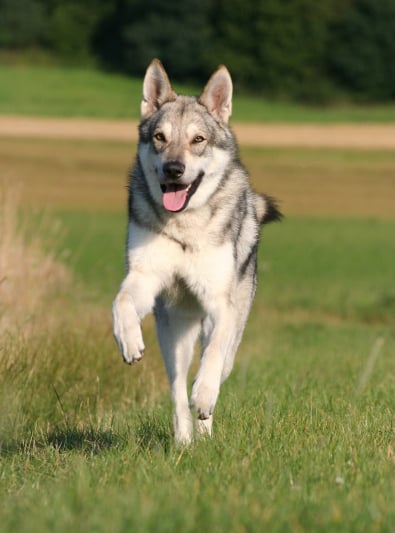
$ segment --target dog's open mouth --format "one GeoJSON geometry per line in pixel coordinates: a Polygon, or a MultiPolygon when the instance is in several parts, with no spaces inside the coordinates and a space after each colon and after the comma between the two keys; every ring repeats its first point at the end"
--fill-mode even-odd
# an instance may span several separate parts
{"type": "Polygon", "coordinates": [[[178,183],[165,183],[160,185],[163,194],[162,201],[166,210],[174,212],[182,211],[187,205],[191,196],[195,193],[202,179],[204,173],[202,171],[193,182],[187,185],[178,183]]]}

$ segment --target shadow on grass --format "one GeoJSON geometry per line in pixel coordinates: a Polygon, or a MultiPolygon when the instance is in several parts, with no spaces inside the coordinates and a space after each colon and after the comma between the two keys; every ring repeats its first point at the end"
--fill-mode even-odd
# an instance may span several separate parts
{"type": "Polygon", "coordinates": [[[45,444],[50,445],[61,451],[82,450],[86,453],[94,455],[104,450],[123,447],[126,440],[125,436],[113,431],[112,429],[107,430],[103,430],[91,428],[85,428],[81,429],[77,428],[68,427],[66,428],[58,428],[47,434],[45,444]]]}
{"type": "Polygon", "coordinates": [[[170,428],[164,424],[163,420],[150,414],[140,416],[134,424],[126,424],[118,429],[111,428],[107,429],[96,428],[89,426],[84,427],[68,425],[59,426],[48,432],[41,432],[37,430],[26,432],[26,436],[18,439],[9,438],[0,442],[0,457],[24,454],[29,455],[41,453],[46,449],[51,447],[60,452],[79,451],[86,455],[96,455],[107,450],[116,450],[120,451],[130,448],[132,453],[143,453],[155,451],[161,451],[166,454],[169,452],[173,440],[170,428]]]}
{"type": "Polygon", "coordinates": [[[79,429],[75,428],[68,428],[55,431],[47,435],[47,442],[60,451],[81,450],[91,455],[97,454],[103,451],[111,449],[122,450],[129,448],[136,453],[149,451],[160,450],[167,454],[170,448],[172,441],[172,435],[170,430],[163,422],[153,415],[148,414],[140,416],[134,425],[127,425],[118,430],[109,429],[105,430],[90,428],[79,429]]]}

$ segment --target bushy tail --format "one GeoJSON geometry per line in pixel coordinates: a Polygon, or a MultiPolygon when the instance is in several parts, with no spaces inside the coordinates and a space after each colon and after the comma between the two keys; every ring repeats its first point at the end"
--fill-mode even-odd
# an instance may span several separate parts
{"type": "Polygon", "coordinates": [[[265,224],[274,221],[280,221],[283,219],[283,215],[279,209],[278,204],[276,199],[272,197],[265,194],[256,194],[255,201],[255,205],[257,217],[261,224],[265,224]]]}

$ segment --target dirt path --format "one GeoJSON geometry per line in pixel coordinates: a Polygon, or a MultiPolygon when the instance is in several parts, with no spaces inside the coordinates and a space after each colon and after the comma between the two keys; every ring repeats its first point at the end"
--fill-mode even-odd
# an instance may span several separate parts
{"type": "MultiPolygon", "coordinates": [[[[332,124],[328,125],[316,124],[272,124],[266,125],[242,123],[234,123],[233,128],[241,145],[255,146],[334,147],[344,148],[375,149],[395,150],[395,124],[332,124]]],[[[72,139],[82,139],[124,141],[137,141],[137,123],[133,121],[67,118],[39,118],[0,116],[0,137],[26,137],[72,139]]]]}

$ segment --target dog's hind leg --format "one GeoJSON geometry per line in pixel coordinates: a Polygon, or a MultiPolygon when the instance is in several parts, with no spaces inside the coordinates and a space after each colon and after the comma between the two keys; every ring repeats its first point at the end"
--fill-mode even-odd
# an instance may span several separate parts
{"type": "Polygon", "coordinates": [[[171,389],[175,409],[173,417],[175,440],[178,445],[188,445],[193,439],[193,423],[188,401],[187,380],[188,372],[193,356],[195,343],[201,328],[201,322],[200,315],[172,306],[168,306],[158,298],[155,307],[155,316],[159,342],[166,367],[171,389]]]}
{"type": "Polygon", "coordinates": [[[204,322],[204,328],[202,340],[202,351],[200,367],[195,379],[191,396],[191,404],[196,410],[198,419],[203,420],[208,420],[207,425],[210,428],[210,422],[219,393],[221,382],[221,378],[226,358],[229,351],[234,344],[235,332],[236,327],[235,320],[236,314],[233,305],[226,300],[220,300],[213,303],[213,312],[208,314],[204,322]]]}
{"type": "Polygon", "coordinates": [[[210,415],[207,419],[201,420],[203,419],[197,419],[196,424],[196,430],[198,434],[202,437],[207,436],[211,436],[212,434],[213,415],[210,415]]]}
{"type": "Polygon", "coordinates": [[[235,328],[235,334],[232,342],[229,346],[229,348],[225,358],[221,376],[221,384],[227,379],[231,372],[234,364],[235,356],[241,341],[252,303],[255,294],[256,286],[256,257],[252,256],[248,267],[250,270],[250,276],[248,276],[248,270],[246,269],[244,278],[239,283],[237,289],[236,319],[235,328]]]}

